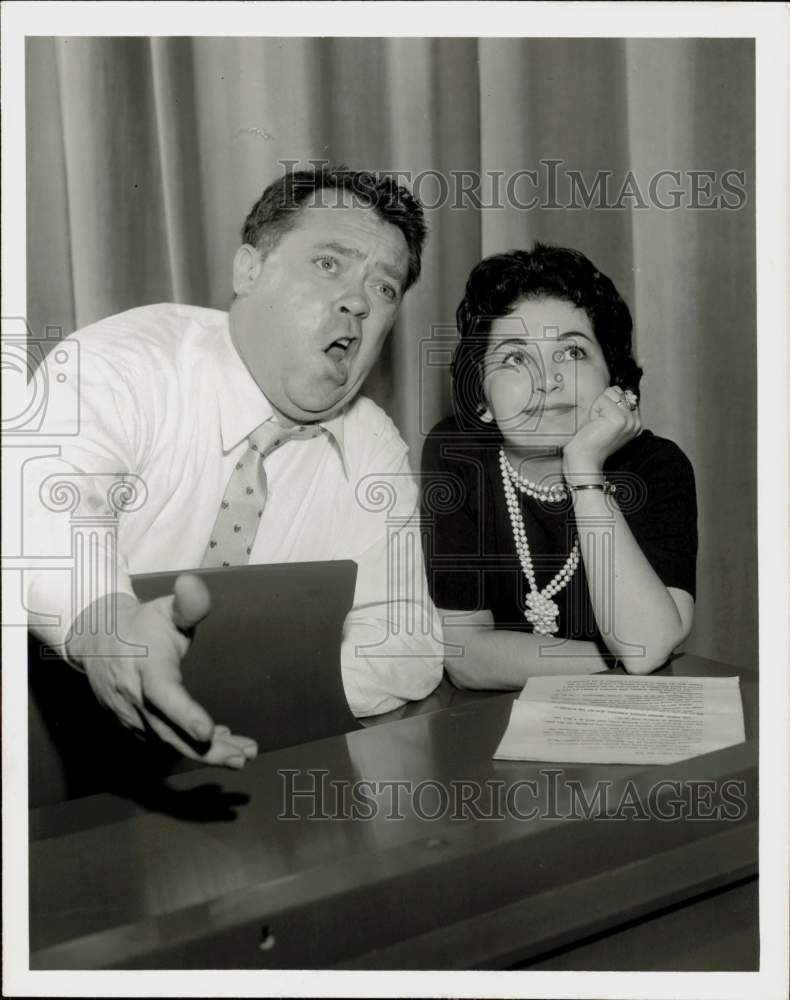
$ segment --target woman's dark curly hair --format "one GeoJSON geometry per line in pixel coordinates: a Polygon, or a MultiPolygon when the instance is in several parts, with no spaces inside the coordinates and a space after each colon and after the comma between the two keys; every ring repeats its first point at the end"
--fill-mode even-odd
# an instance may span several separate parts
{"type": "Polygon", "coordinates": [[[598,270],[586,256],[575,250],[536,242],[531,251],[516,250],[486,257],[472,271],[466,285],[465,294],[456,312],[456,320],[461,339],[455,351],[451,370],[456,417],[461,428],[479,430],[487,426],[479,420],[485,405],[483,393],[482,364],[488,344],[488,336],[493,320],[509,314],[521,300],[549,297],[564,300],[585,311],[604,355],[612,384],[637,393],[642,372],[632,355],[632,318],[628,307],[609,278],[598,270]]]}

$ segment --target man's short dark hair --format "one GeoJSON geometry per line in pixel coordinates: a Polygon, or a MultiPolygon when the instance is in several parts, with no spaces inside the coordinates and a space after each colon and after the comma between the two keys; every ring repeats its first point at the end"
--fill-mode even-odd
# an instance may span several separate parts
{"type": "Polygon", "coordinates": [[[485,429],[479,418],[485,406],[483,394],[482,362],[488,345],[488,336],[493,321],[510,313],[521,300],[556,297],[586,311],[608,367],[611,383],[637,393],[642,373],[632,354],[632,319],[628,307],[609,278],[598,270],[584,254],[575,250],[536,242],[531,251],[515,250],[486,257],[471,271],[463,298],[456,311],[456,320],[461,339],[455,351],[452,366],[454,404],[459,422],[466,429],[485,429]]]}
{"type": "Polygon", "coordinates": [[[266,253],[273,249],[284,235],[295,227],[302,210],[309,205],[342,205],[341,195],[350,193],[352,205],[373,209],[380,219],[398,228],[405,238],[409,256],[408,271],[404,291],[417,281],[421,268],[421,255],[427,235],[427,228],[422,207],[409,191],[388,175],[362,171],[353,171],[343,165],[335,167],[323,163],[307,170],[289,171],[268,186],[249,212],[241,231],[242,241],[266,253]]]}

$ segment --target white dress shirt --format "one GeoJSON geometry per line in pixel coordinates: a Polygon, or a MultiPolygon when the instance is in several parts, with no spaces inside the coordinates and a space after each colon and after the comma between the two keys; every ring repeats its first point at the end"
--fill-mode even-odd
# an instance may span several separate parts
{"type": "MultiPolygon", "coordinates": [[[[79,342],[79,379],[53,388],[46,421],[61,454],[29,462],[25,470],[26,532],[39,565],[27,572],[27,604],[33,629],[51,644],[61,644],[77,614],[108,590],[132,594],[130,574],[199,568],[231,470],[247,448],[247,435],[274,413],[232,345],[227,313],[189,306],[162,304],[131,310],[79,330],[66,340],[79,342]],[[55,568],[71,552],[70,519],[76,512],[106,514],[107,483],[125,481],[136,498],[117,517],[114,540],[100,527],[93,539],[93,564],[101,568],[90,587],[72,581],[73,573],[55,568]],[[78,496],[52,506],[55,480],[75,482],[78,496]]],[[[409,465],[406,445],[385,413],[369,399],[358,396],[342,414],[322,424],[324,432],[312,439],[288,441],[265,459],[268,496],[250,558],[252,564],[352,558],[359,566],[353,609],[346,620],[341,656],[343,679],[349,704],[356,715],[379,714],[430,694],[442,676],[441,627],[427,591],[417,521],[417,491],[409,465]]]]}

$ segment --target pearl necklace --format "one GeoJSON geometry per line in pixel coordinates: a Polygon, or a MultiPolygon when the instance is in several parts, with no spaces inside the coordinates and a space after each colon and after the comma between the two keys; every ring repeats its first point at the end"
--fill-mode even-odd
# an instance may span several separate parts
{"type": "Polygon", "coordinates": [[[533,627],[533,632],[540,635],[554,636],[558,626],[559,606],[551,598],[569,583],[574,574],[579,562],[579,540],[575,538],[571,551],[564,565],[549,584],[541,591],[537,588],[531,555],[518,499],[513,483],[508,461],[503,449],[500,449],[500,465],[505,496],[510,518],[516,549],[524,575],[529,587],[529,592],[526,596],[524,614],[526,619],[533,627]]]}
{"type": "Polygon", "coordinates": [[[550,486],[544,486],[522,477],[510,462],[503,447],[500,451],[500,462],[510,481],[517,487],[519,491],[541,502],[548,503],[558,503],[564,501],[567,497],[567,489],[564,483],[556,483],[550,486]]]}

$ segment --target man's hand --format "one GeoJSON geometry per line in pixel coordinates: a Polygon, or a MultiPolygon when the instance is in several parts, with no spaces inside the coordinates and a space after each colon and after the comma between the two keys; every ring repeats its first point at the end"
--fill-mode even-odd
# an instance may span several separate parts
{"type": "Polygon", "coordinates": [[[180,663],[188,648],[192,629],[210,611],[210,595],[200,578],[185,574],[177,578],[173,595],[141,604],[129,595],[111,594],[84,611],[67,643],[68,656],[82,665],[98,701],[115,714],[123,725],[143,735],[151,732],[189,758],[209,764],[240,768],[257,754],[257,745],[249,738],[233,735],[227,727],[215,725],[204,709],[190,697],[182,682],[180,663]],[[105,634],[100,637],[101,647],[86,626],[90,615],[105,615],[107,602],[114,602],[117,642],[116,650],[107,645],[113,641],[105,634]],[[146,647],[147,652],[130,656],[128,647],[119,641],[146,647]]]}
{"type": "Polygon", "coordinates": [[[608,457],[640,433],[642,429],[638,408],[631,410],[624,404],[624,392],[620,387],[610,386],[596,399],[591,408],[588,422],[579,429],[563,449],[563,463],[564,471],[572,473],[592,474],[599,473],[608,457]]]}

